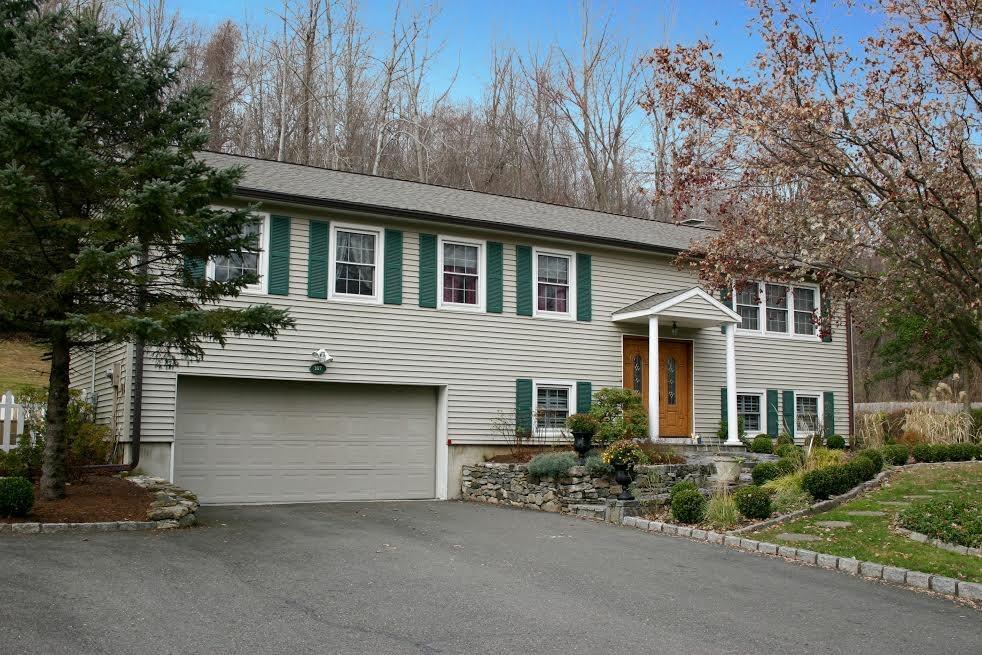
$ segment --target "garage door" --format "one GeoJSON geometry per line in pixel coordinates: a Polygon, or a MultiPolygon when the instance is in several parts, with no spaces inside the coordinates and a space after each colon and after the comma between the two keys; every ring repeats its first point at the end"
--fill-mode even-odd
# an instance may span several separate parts
{"type": "Polygon", "coordinates": [[[195,492],[204,503],[255,503],[434,498],[435,494],[436,388],[424,387],[240,380],[181,376],[178,385],[175,458],[175,480],[195,492]]]}

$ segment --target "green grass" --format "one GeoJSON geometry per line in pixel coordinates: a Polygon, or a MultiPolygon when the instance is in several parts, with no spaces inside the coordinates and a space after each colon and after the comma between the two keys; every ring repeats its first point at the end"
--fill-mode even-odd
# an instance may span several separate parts
{"type": "Polygon", "coordinates": [[[879,489],[851,501],[833,510],[755,533],[755,537],[773,543],[797,546],[823,553],[869,561],[976,582],[982,582],[982,557],[952,553],[929,545],[915,542],[892,531],[890,527],[902,506],[881,504],[885,501],[917,503],[918,499],[904,498],[911,495],[939,496],[948,494],[982,504],[982,463],[951,465],[939,464],[903,472],[879,489]],[[777,538],[779,533],[804,533],[822,536],[822,541],[795,544],[777,538]],[[849,521],[853,525],[848,528],[831,529],[815,526],[815,522],[829,520],[849,521]],[[849,516],[847,511],[872,510],[887,512],[883,517],[849,516]],[[929,490],[943,490],[945,494],[929,493],[929,490]]]}
{"type": "Polygon", "coordinates": [[[47,361],[42,360],[42,349],[19,339],[0,340],[0,394],[9,389],[14,389],[23,385],[38,386],[46,386],[49,369],[49,365],[47,361]]]}

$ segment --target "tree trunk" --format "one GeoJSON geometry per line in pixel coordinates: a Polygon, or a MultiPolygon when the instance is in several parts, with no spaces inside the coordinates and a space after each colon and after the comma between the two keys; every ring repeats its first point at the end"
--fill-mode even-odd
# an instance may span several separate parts
{"type": "Polygon", "coordinates": [[[44,499],[51,500],[64,498],[67,473],[67,461],[68,439],[66,421],[69,402],[69,382],[70,348],[67,333],[63,328],[56,328],[52,341],[52,356],[48,390],[46,430],[44,454],[40,487],[41,495],[44,499]]]}

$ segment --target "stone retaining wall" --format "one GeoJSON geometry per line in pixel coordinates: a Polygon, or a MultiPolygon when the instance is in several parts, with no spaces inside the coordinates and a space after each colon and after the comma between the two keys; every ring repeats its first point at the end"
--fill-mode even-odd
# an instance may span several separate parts
{"type": "MultiPolygon", "coordinates": [[[[601,503],[621,493],[621,487],[608,478],[591,476],[585,466],[572,467],[565,477],[533,479],[528,475],[526,464],[479,463],[462,467],[461,493],[464,500],[557,512],[568,510],[571,505],[601,503]]],[[[715,472],[713,465],[691,464],[646,465],[637,468],[635,478],[643,477],[642,500],[659,497],[667,493],[675,483],[689,478],[701,488],[707,489],[712,485],[708,478],[715,472]]]]}

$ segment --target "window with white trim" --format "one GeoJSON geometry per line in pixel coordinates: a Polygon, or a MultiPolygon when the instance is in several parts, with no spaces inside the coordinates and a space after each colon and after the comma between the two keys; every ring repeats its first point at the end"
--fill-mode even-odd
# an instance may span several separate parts
{"type": "Polygon", "coordinates": [[[441,307],[480,308],[483,302],[482,294],[483,260],[482,255],[483,243],[458,240],[441,239],[440,262],[441,273],[440,284],[441,307]]]}
{"type": "Polygon", "coordinates": [[[756,332],[765,334],[812,337],[817,335],[817,322],[819,302],[819,289],[813,285],[796,285],[750,282],[734,289],[735,308],[741,319],[739,329],[745,332],[756,332]]]}
{"type": "Polygon", "coordinates": [[[541,251],[536,251],[534,259],[536,287],[536,314],[562,316],[572,316],[575,289],[574,284],[573,258],[571,254],[541,251]]]}
{"type": "Polygon", "coordinates": [[[795,334],[804,335],[814,335],[816,326],[814,321],[817,311],[817,306],[815,300],[816,293],[813,288],[805,287],[793,287],[794,326],[795,334]]]}
{"type": "Polygon", "coordinates": [[[241,234],[246,237],[251,237],[255,239],[255,251],[249,251],[245,250],[225,256],[216,256],[208,259],[206,277],[217,282],[229,282],[237,279],[245,275],[256,275],[257,281],[242,288],[247,291],[262,291],[264,287],[264,277],[262,273],[265,259],[265,237],[267,230],[267,215],[260,215],[255,222],[244,224],[241,234]]]}
{"type": "Polygon", "coordinates": [[[798,435],[810,435],[815,434],[820,430],[821,424],[821,396],[809,394],[795,394],[795,430],[798,435]]]}
{"type": "Polygon", "coordinates": [[[742,418],[744,430],[749,434],[757,434],[763,432],[762,407],[762,394],[756,393],[737,393],[737,410],[738,418],[742,418]]]}
{"type": "Polygon", "coordinates": [[[331,253],[332,297],[367,300],[378,299],[379,276],[378,272],[379,242],[379,232],[342,226],[332,227],[333,233],[332,237],[333,248],[331,253]]]}
{"type": "Polygon", "coordinates": [[[736,296],[736,310],[741,318],[740,329],[755,330],[760,330],[760,306],[759,289],[757,284],[752,283],[743,285],[737,289],[736,296]]]}
{"type": "Polygon", "coordinates": [[[772,284],[767,283],[765,287],[766,325],[766,331],[770,332],[785,333],[788,331],[788,311],[787,302],[788,286],[772,284]]]}
{"type": "Polygon", "coordinates": [[[547,435],[557,435],[565,429],[566,420],[570,414],[570,402],[572,395],[572,385],[553,383],[535,383],[535,416],[537,431],[547,435]]]}

